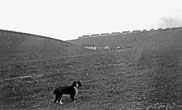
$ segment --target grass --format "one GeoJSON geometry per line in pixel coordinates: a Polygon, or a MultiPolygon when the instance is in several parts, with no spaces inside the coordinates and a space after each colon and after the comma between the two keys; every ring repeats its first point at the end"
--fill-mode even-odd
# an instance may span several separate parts
{"type": "Polygon", "coordinates": [[[173,54],[162,52],[156,53],[151,51],[131,48],[117,51],[112,51],[90,54],[89,55],[55,59],[30,62],[22,62],[18,64],[9,66],[9,68],[5,68],[0,71],[7,74],[6,78],[0,81],[0,109],[18,109],[57,110],[120,110],[178,110],[182,109],[182,79],[181,70],[182,60],[180,55],[173,54]],[[54,98],[53,91],[56,87],[63,85],[70,85],[73,80],[80,80],[83,85],[76,99],[76,103],[72,103],[66,96],[63,100],[64,105],[54,104],[53,102],[54,98]],[[152,52],[149,55],[148,52],[152,52]]]}

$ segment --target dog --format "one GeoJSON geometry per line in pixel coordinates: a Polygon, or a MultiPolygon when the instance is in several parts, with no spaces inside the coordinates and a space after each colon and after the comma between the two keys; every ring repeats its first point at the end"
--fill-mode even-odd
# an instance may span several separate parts
{"type": "Polygon", "coordinates": [[[75,97],[78,93],[79,89],[82,85],[80,81],[74,81],[71,86],[64,86],[56,88],[53,93],[54,93],[55,97],[54,103],[56,103],[58,100],[58,103],[63,104],[62,100],[61,99],[63,95],[70,95],[70,99],[74,100],[72,101],[75,102],[74,96],[75,97]]]}

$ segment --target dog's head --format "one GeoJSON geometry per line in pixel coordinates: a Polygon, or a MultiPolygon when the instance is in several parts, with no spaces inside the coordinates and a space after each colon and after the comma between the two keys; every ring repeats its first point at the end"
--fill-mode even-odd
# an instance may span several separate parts
{"type": "Polygon", "coordinates": [[[77,87],[78,88],[82,86],[81,82],[79,81],[74,81],[72,85],[73,87],[77,87]]]}
{"type": "Polygon", "coordinates": [[[78,80],[77,83],[77,85],[76,85],[78,88],[82,86],[81,82],[78,80]]]}

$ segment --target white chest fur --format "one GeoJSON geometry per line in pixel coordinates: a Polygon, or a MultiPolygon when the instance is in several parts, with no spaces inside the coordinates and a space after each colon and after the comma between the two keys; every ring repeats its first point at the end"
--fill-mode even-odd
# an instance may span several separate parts
{"type": "Polygon", "coordinates": [[[74,87],[75,91],[75,96],[77,96],[78,92],[79,91],[77,87],[74,87]]]}

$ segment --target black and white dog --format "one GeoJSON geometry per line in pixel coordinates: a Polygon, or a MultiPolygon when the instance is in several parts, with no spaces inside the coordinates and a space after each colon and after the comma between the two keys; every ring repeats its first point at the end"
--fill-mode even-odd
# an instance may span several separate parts
{"type": "Polygon", "coordinates": [[[82,86],[80,81],[74,81],[72,85],[70,86],[64,86],[56,88],[53,93],[55,94],[55,98],[54,102],[55,104],[58,100],[58,103],[63,104],[61,99],[63,95],[70,95],[70,100],[71,98],[74,102],[74,98],[78,93],[79,87],[81,87],[82,86]]]}

